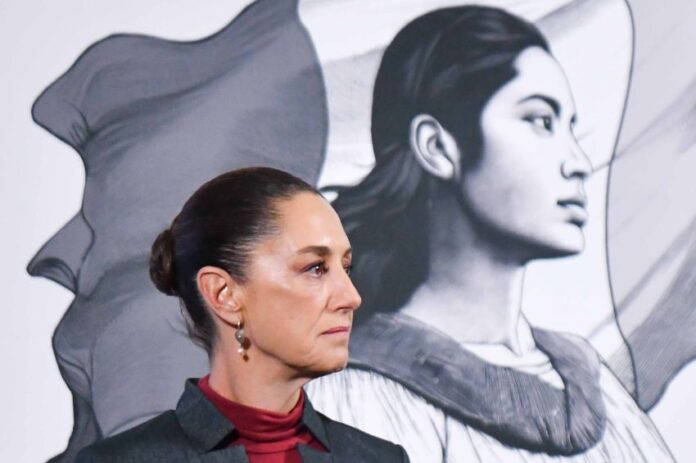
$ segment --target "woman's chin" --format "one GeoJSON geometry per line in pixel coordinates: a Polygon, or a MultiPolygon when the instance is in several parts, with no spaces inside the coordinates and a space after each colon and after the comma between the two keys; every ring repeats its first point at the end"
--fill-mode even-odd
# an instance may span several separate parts
{"type": "Polygon", "coordinates": [[[328,355],[315,365],[312,369],[315,377],[323,376],[332,373],[345,369],[348,363],[348,354],[346,349],[345,353],[337,353],[333,355],[328,355]]]}

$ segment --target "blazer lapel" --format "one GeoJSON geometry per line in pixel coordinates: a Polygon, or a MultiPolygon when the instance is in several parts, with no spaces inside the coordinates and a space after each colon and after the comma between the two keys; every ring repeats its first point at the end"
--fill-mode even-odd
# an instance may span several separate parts
{"type": "Polygon", "coordinates": [[[183,431],[200,451],[211,451],[220,445],[234,430],[234,425],[216,409],[214,405],[207,399],[199,388],[195,379],[187,379],[185,389],[177,405],[175,412],[180,425],[183,431]]]}
{"type": "Polygon", "coordinates": [[[330,452],[331,446],[325,427],[319,414],[314,409],[305,392],[303,391],[305,399],[302,420],[303,423],[317,440],[330,452]]]}
{"type": "Polygon", "coordinates": [[[297,448],[302,458],[302,463],[329,463],[333,461],[332,457],[330,452],[325,452],[317,450],[304,444],[300,444],[297,448]]]}
{"type": "Polygon", "coordinates": [[[333,461],[331,451],[331,445],[325,428],[320,415],[314,409],[307,395],[303,392],[305,399],[302,420],[303,423],[311,433],[324,447],[328,451],[323,451],[317,450],[309,446],[302,444],[297,447],[302,459],[303,463],[328,463],[333,461]]]}
{"type": "Polygon", "coordinates": [[[207,399],[199,388],[195,379],[189,379],[186,383],[184,392],[177,405],[176,412],[177,418],[183,430],[195,445],[199,452],[199,462],[204,463],[249,463],[245,449],[241,446],[235,446],[220,448],[223,442],[234,430],[234,425],[216,409],[214,405],[207,399]]]}
{"type": "Polygon", "coordinates": [[[248,457],[243,447],[244,446],[233,446],[222,449],[211,451],[200,455],[200,463],[249,463],[248,457]]]}

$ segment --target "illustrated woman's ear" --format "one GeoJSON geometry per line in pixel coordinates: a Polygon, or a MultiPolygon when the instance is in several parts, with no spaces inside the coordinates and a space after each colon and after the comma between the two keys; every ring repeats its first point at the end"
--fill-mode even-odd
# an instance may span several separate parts
{"type": "Polygon", "coordinates": [[[459,179],[461,154],[454,138],[433,116],[425,114],[419,114],[412,119],[410,128],[409,139],[412,151],[418,162],[425,170],[434,176],[446,180],[459,179]]]}

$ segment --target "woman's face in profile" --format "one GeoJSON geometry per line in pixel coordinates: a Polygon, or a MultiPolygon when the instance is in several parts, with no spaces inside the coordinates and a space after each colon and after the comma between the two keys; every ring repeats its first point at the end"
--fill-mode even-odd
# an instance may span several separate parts
{"type": "Polygon", "coordinates": [[[520,244],[523,258],[535,258],[561,256],[580,252],[584,246],[583,227],[587,221],[586,198],[583,186],[584,180],[591,172],[589,160],[577,143],[573,130],[575,122],[575,107],[569,85],[561,68],[555,59],[541,48],[532,47],[523,51],[514,62],[518,75],[493,94],[483,109],[480,120],[483,138],[481,160],[462,174],[463,197],[476,220],[489,229],[493,229],[509,244],[520,244]]]}
{"type": "Polygon", "coordinates": [[[275,204],[279,215],[277,223],[280,232],[260,243],[252,253],[244,286],[244,308],[245,330],[253,347],[272,357],[304,375],[312,377],[345,368],[348,358],[348,342],[354,312],[362,302],[349,277],[352,256],[349,242],[336,213],[326,200],[312,193],[300,193],[287,200],[280,200],[275,204]]]}

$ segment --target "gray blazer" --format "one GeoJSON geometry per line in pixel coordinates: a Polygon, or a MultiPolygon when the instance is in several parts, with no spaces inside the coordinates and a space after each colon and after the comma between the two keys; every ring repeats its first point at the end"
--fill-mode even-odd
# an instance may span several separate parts
{"type": "MultiPolygon", "coordinates": [[[[76,463],[107,462],[150,463],[167,462],[230,463],[249,463],[243,446],[226,446],[228,441],[235,429],[233,424],[215,408],[199,389],[195,380],[189,379],[175,410],[170,410],[134,428],[101,441],[82,450],[76,458],[76,463]]],[[[302,444],[297,447],[304,463],[408,463],[408,457],[403,447],[370,435],[350,426],[334,421],[315,411],[307,398],[303,412],[302,421],[316,439],[330,451],[322,452],[302,444]]]]}

